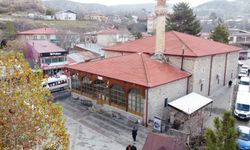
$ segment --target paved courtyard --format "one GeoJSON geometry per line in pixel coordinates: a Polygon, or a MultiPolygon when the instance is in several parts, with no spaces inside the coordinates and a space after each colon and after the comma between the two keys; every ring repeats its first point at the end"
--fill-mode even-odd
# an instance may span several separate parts
{"type": "MultiPolygon", "coordinates": [[[[132,125],[115,118],[112,118],[103,113],[90,111],[86,106],[81,105],[79,101],[74,100],[70,97],[65,98],[64,95],[56,101],[62,104],[63,108],[63,114],[67,121],[67,127],[70,134],[70,150],[108,150],[112,149],[117,150],[125,150],[128,144],[134,144],[131,133],[132,131],[132,125]]],[[[138,150],[142,149],[144,143],[148,132],[151,130],[142,126],[139,126],[138,130],[137,141],[135,144],[138,150]]]]}
{"type": "MultiPolygon", "coordinates": [[[[133,144],[131,133],[132,129],[132,125],[119,119],[111,117],[104,113],[100,112],[94,112],[89,110],[88,107],[81,105],[79,101],[72,99],[69,95],[69,93],[60,93],[56,95],[59,96],[57,102],[61,103],[63,107],[63,114],[67,121],[67,127],[70,134],[70,150],[108,150],[112,149],[117,150],[125,150],[128,144],[133,144]]],[[[210,97],[214,100],[213,105],[213,109],[211,115],[205,124],[206,127],[213,128],[213,118],[222,116],[223,112],[230,109],[232,97],[233,88],[225,87],[219,90],[210,97]]],[[[147,128],[139,125],[137,140],[135,144],[139,150],[141,150],[146,138],[148,133],[152,131],[151,127],[147,128]]],[[[243,121],[237,120],[237,125],[246,125],[250,126],[250,123],[247,121],[243,121]]]]}

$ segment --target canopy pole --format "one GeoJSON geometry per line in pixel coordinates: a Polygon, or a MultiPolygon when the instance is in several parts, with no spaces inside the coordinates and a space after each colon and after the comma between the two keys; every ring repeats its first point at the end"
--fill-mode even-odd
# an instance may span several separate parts
{"type": "Polygon", "coordinates": [[[212,100],[210,112],[210,117],[211,115],[211,114],[213,106],[213,102],[212,100]]]}

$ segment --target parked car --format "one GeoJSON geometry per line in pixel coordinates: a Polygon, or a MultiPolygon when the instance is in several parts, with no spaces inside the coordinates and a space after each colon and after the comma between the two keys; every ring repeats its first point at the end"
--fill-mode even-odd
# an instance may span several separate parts
{"type": "Polygon", "coordinates": [[[250,78],[248,77],[241,77],[239,84],[238,91],[245,92],[249,92],[250,90],[250,86],[249,88],[250,82],[250,78]]]}
{"type": "Polygon", "coordinates": [[[235,103],[234,114],[237,118],[241,119],[245,119],[249,120],[250,116],[250,94],[249,92],[239,91],[238,90],[236,101],[235,103]]]}
{"type": "Polygon", "coordinates": [[[244,126],[238,126],[238,129],[240,133],[240,137],[237,139],[237,143],[240,149],[243,150],[250,150],[250,127],[244,126]]]}

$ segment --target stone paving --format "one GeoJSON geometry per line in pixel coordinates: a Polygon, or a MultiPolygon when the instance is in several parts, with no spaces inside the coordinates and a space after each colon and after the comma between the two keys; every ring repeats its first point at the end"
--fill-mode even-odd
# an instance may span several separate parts
{"type": "MultiPolygon", "coordinates": [[[[112,149],[117,150],[125,150],[128,144],[133,144],[131,133],[132,129],[132,125],[117,118],[113,118],[101,112],[95,112],[91,111],[85,106],[81,105],[79,101],[73,100],[68,92],[59,94],[59,102],[63,107],[63,114],[67,121],[67,127],[70,134],[70,150],[108,150],[112,149]]],[[[208,119],[205,124],[206,127],[213,128],[213,121],[215,117],[221,117],[224,111],[230,110],[232,99],[232,94],[233,88],[225,86],[209,97],[214,100],[213,103],[213,107],[211,115],[208,119]]],[[[139,126],[137,140],[135,144],[138,150],[141,150],[146,138],[148,133],[152,131],[151,127],[147,128],[139,126]]],[[[250,125],[249,122],[237,120],[237,125],[250,125]]]]}
{"type": "Polygon", "coordinates": [[[85,106],[81,105],[79,101],[72,100],[71,98],[60,98],[59,102],[63,107],[63,114],[67,121],[67,127],[70,134],[70,150],[107,150],[111,149],[120,150],[125,150],[128,144],[135,144],[138,149],[138,150],[142,149],[144,143],[148,133],[151,130],[140,125],[138,128],[137,142],[135,143],[132,140],[132,134],[131,136],[132,127],[131,125],[118,119],[110,117],[103,113],[99,112],[92,112],[85,106]]]}

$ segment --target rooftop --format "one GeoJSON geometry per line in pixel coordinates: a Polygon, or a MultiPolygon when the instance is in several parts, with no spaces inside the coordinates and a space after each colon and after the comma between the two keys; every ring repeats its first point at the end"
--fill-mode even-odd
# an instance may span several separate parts
{"type": "MultiPolygon", "coordinates": [[[[170,55],[182,56],[182,52],[184,48],[184,56],[196,57],[207,56],[216,54],[220,54],[224,53],[237,51],[241,50],[241,48],[221,43],[209,40],[179,32],[173,31],[169,31],[171,32],[166,32],[165,49],[165,54],[170,55]]],[[[155,40],[156,42],[155,36],[151,36],[153,37],[148,37],[146,38],[133,41],[121,44],[118,44],[110,47],[104,48],[104,50],[109,51],[129,52],[136,53],[134,52],[140,53],[144,53],[153,54],[155,51],[155,40]]]]}
{"type": "Polygon", "coordinates": [[[16,34],[20,35],[54,35],[58,33],[58,31],[56,29],[52,28],[37,28],[39,29],[35,29],[19,32],[16,34]]]}
{"type": "Polygon", "coordinates": [[[181,137],[177,137],[163,134],[155,133],[149,133],[147,137],[146,141],[142,149],[143,150],[185,150],[185,139],[181,137]]]}
{"type": "Polygon", "coordinates": [[[100,56],[104,56],[104,51],[101,49],[104,47],[97,44],[77,44],[76,47],[77,47],[90,51],[100,55],[100,56]]]}
{"type": "Polygon", "coordinates": [[[79,64],[66,67],[71,69],[90,73],[119,80],[128,82],[147,87],[153,87],[157,86],[178,80],[188,77],[190,74],[186,72],[180,70],[167,63],[162,63],[151,59],[149,55],[145,54],[136,53],[122,56],[114,57],[96,61],[79,64]]]}
{"type": "Polygon", "coordinates": [[[213,100],[209,98],[203,96],[193,92],[187,95],[180,98],[169,103],[169,105],[176,109],[181,111],[188,115],[190,115],[200,109],[213,102],[213,100]]]}
{"type": "Polygon", "coordinates": [[[30,40],[26,43],[28,43],[28,45],[33,46],[34,50],[35,50],[39,53],[43,53],[58,52],[63,52],[67,51],[50,42],[45,40],[30,40]]]}

